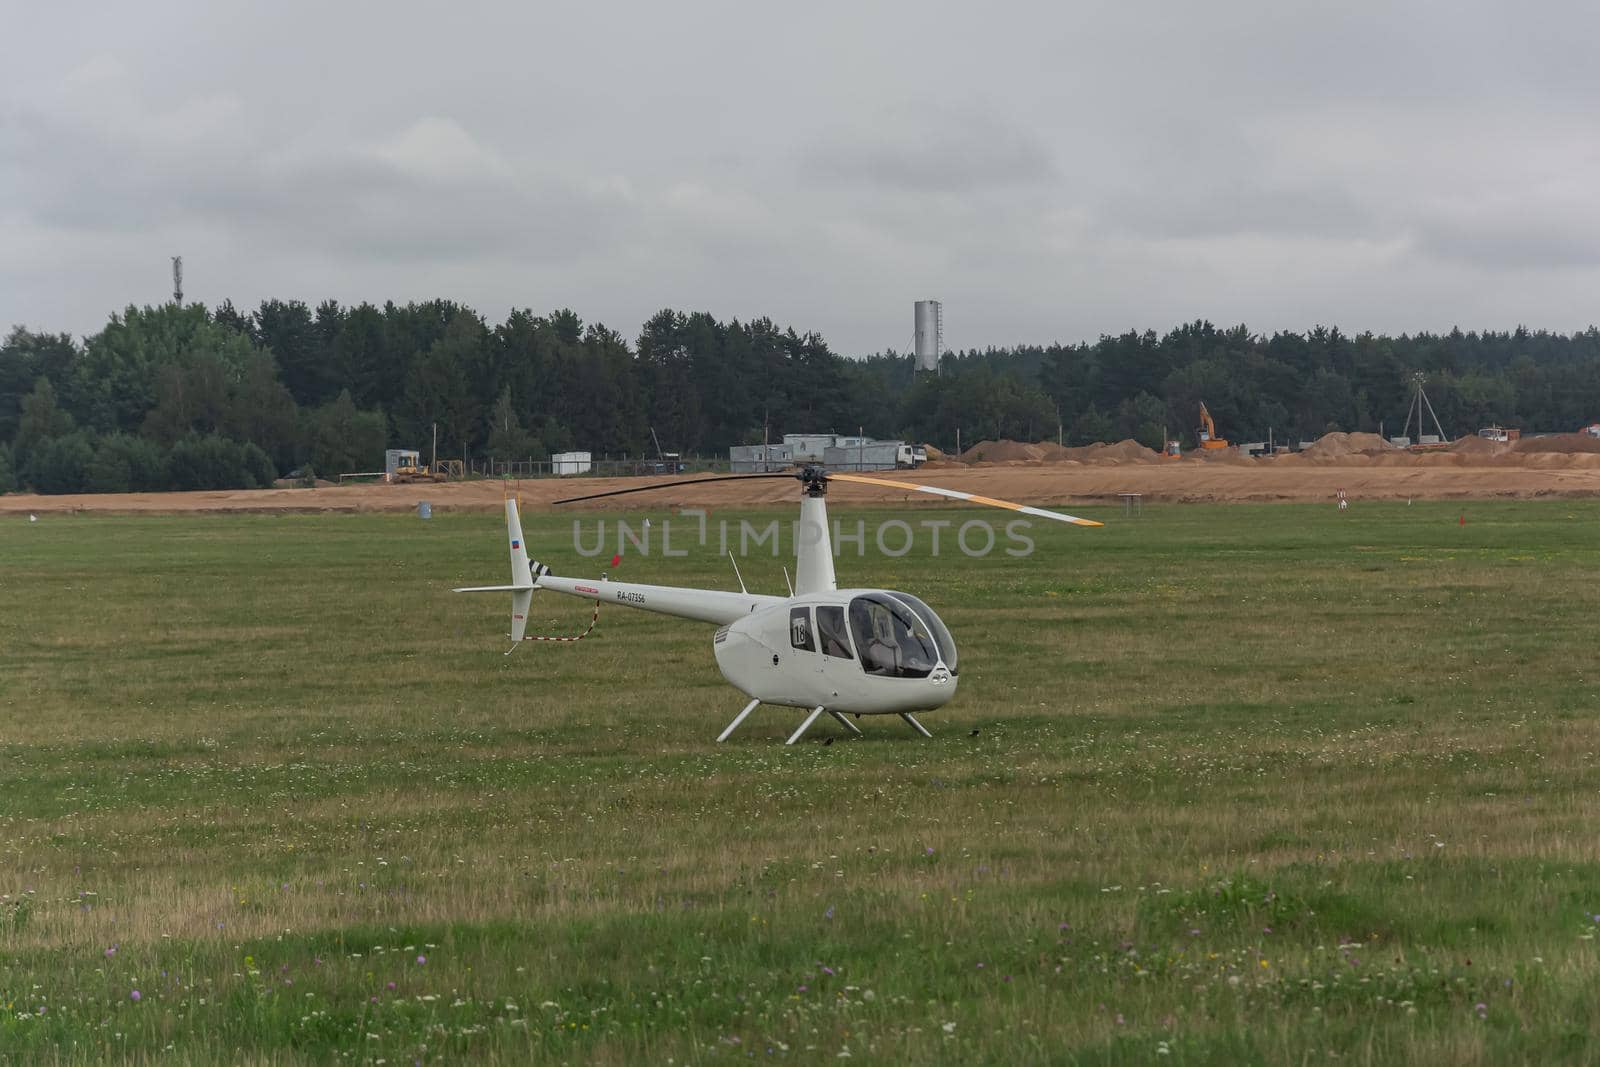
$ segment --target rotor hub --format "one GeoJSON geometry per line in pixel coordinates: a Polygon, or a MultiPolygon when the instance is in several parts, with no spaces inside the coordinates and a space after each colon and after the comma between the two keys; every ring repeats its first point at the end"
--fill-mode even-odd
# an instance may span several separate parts
{"type": "Polygon", "coordinates": [[[812,497],[825,497],[828,473],[824,467],[813,465],[808,465],[796,471],[795,475],[803,484],[805,495],[812,497]]]}

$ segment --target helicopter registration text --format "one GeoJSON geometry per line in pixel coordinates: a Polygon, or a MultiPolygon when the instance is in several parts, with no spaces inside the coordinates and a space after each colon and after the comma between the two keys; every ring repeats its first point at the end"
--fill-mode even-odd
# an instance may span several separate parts
{"type": "Polygon", "coordinates": [[[644,594],[636,592],[618,590],[615,597],[617,601],[640,605],[646,603],[646,598],[644,594]]]}

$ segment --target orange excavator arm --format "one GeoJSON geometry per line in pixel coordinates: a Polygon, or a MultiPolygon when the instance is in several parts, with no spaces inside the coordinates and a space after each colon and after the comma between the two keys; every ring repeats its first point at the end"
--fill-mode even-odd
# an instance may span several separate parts
{"type": "Polygon", "coordinates": [[[1198,430],[1201,449],[1224,449],[1229,447],[1229,442],[1217,435],[1214,421],[1206,405],[1201,401],[1200,406],[1201,425],[1198,430]]]}

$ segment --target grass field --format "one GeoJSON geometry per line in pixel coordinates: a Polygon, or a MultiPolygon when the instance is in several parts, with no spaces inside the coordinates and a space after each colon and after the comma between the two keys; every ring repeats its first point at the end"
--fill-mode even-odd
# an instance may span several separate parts
{"type": "MultiPolygon", "coordinates": [[[[0,1064],[127,1061],[257,1063],[572,1062],[676,1064],[849,1058],[884,1063],[1592,1062],[1600,1059],[1600,734],[1595,702],[1600,502],[1465,505],[1427,505],[1165,507],[1094,530],[1035,528],[1032,558],[840,558],[840,584],[903,585],[939,608],[962,647],[961,691],[919,740],[898,720],[865,721],[860,742],[827,724],[785,750],[797,712],[762,707],[725,746],[712,740],[744,700],[716,674],[709,627],[607,608],[590,640],[504,655],[505,603],[450,595],[449,586],[506,581],[503,533],[496,515],[45,519],[0,526],[0,1064]]],[[[727,562],[695,549],[687,559],[626,558],[617,578],[730,587],[727,562]]],[[[528,540],[558,570],[594,571],[573,552],[569,516],[529,520],[528,540]]],[[[534,629],[582,630],[588,608],[546,593],[535,604],[534,629]]],[[[744,562],[752,588],[781,591],[779,560],[744,562]]]]}

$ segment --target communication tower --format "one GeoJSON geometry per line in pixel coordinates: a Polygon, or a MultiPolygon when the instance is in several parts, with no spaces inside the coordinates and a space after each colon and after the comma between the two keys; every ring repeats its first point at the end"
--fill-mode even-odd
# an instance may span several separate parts
{"type": "Polygon", "coordinates": [[[914,303],[914,351],[917,370],[938,371],[940,358],[944,348],[942,317],[942,303],[936,300],[922,300],[914,303]]]}
{"type": "Polygon", "coordinates": [[[1445,434],[1431,404],[1424,391],[1425,374],[1419,371],[1413,373],[1412,378],[1415,388],[1402,434],[1409,436],[1411,423],[1414,415],[1416,420],[1419,439],[1423,434],[1425,417],[1432,417],[1440,443],[1446,443],[1450,440],[1445,434]]]}
{"type": "Polygon", "coordinates": [[[182,282],[183,277],[182,256],[171,256],[173,284],[173,302],[181,306],[183,301],[182,282]]]}

